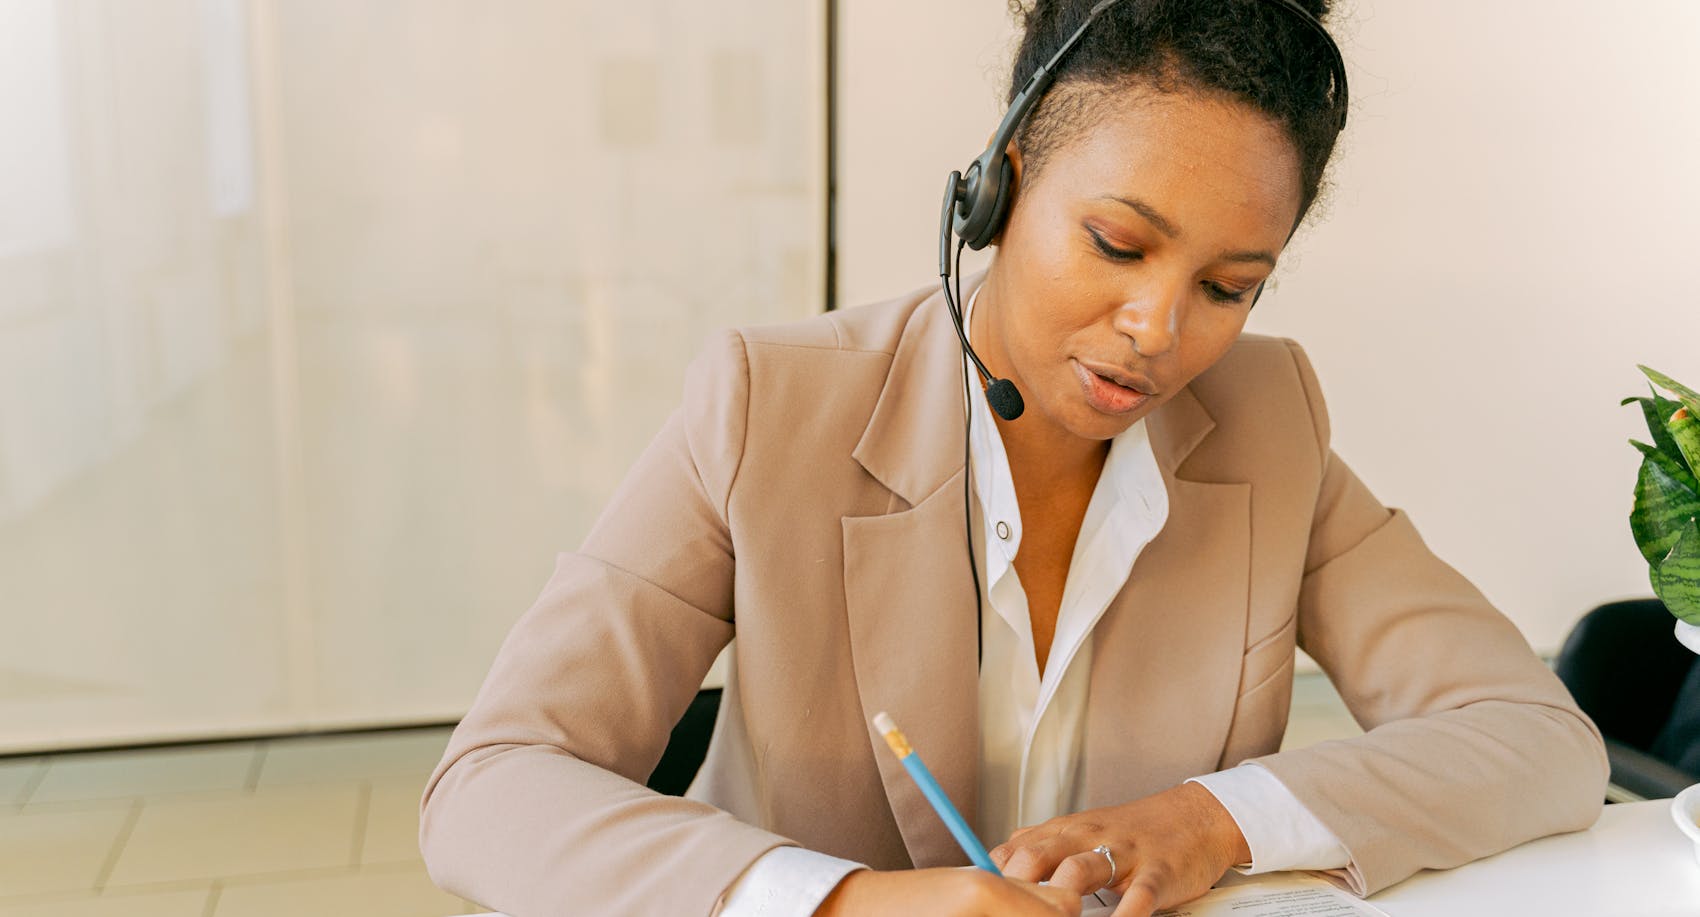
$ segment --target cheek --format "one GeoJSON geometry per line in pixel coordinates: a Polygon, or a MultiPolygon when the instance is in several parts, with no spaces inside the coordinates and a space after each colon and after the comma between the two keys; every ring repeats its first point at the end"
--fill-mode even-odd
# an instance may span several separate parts
{"type": "Polygon", "coordinates": [[[1084,331],[1102,319],[1102,315],[1091,304],[1098,301],[1086,293],[1053,284],[1034,292],[1034,297],[1010,330],[1010,353],[1024,375],[1039,379],[1069,371],[1065,363],[1084,331]]]}
{"type": "Polygon", "coordinates": [[[1233,347],[1244,325],[1243,317],[1227,317],[1192,331],[1177,351],[1179,381],[1170,384],[1177,388],[1190,383],[1196,377],[1212,367],[1233,347]]]}

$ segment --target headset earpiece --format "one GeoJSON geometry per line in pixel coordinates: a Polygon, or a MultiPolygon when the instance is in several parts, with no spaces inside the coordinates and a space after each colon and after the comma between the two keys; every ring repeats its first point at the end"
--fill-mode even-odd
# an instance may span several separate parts
{"type": "Polygon", "coordinates": [[[1012,169],[1003,148],[991,147],[971,164],[959,190],[953,221],[954,234],[968,249],[977,250],[984,248],[998,232],[1009,206],[1012,169]],[[995,170],[997,177],[996,184],[986,179],[995,170]]]}

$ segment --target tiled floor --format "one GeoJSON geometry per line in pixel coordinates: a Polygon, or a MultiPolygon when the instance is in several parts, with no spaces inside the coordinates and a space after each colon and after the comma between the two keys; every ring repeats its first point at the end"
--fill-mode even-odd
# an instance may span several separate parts
{"type": "Polygon", "coordinates": [[[261,917],[265,915],[344,915],[430,917],[483,911],[478,905],[434,888],[417,849],[417,805],[426,778],[440,756],[448,735],[446,727],[345,735],[0,759],[0,917],[261,917]]]}
{"type": "MultiPolygon", "coordinates": [[[[485,910],[431,885],[416,846],[418,799],[447,739],[446,727],[141,750],[74,753],[0,760],[0,917],[266,917],[270,915],[360,915],[364,917],[437,917],[485,910]]],[[[1359,732],[1325,678],[1303,674],[1297,680],[1286,748],[1359,732]]]]}

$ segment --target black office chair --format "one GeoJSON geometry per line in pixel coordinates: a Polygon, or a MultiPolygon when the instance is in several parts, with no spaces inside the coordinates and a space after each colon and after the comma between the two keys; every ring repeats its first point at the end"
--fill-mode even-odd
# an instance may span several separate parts
{"type": "Polygon", "coordinates": [[[1700,658],[1674,639],[1672,615],[1657,598],[1608,602],[1588,612],[1571,631],[1555,662],[1555,672],[1605,736],[1611,774],[1607,800],[1615,802],[1668,797],[1700,780],[1700,658]]]}
{"type": "Polygon", "coordinates": [[[667,795],[683,796],[704,761],[721,700],[722,688],[700,690],[672,731],[668,743],[661,758],[646,785],[650,788],[667,795]]]}

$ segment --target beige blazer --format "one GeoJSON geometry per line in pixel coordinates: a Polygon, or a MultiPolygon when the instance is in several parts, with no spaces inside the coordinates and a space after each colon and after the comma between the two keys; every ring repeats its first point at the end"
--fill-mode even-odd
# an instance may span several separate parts
{"type": "MultiPolygon", "coordinates": [[[[538,600],[515,624],[421,799],[420,848],[439,886],[517,917],[551,914],[707,915],[748,864],[773,846],[790,843],[892,869],[968,862],[868,721],[889,710],[964,814],[977,811],[976,617],[965,558],[961,355],[937,284],[885,302],[719,335],[689,367],[683,402],[642,455],[577,552],[562,553],[538,600]],[[715,656],[735,636],[735,674],[693,799],[661,797],[642,786],[715,656]]],[[[1121,803],[1250,759],[1265,765],[1345,843],[1372,894],[1423,867],[1448,868],[1546,834],[1587,828],[1599,815],[1608,769],[1600,734],[1515,628],[1470,582],[1429,550],[1402,509],[1384,507],[1331,448],[1325,400],[1304,351],[1293,340],[1246,333],[1223,358],[1145,420],[1172,504],[1165,528],[1144,550],[1096,630],[1081,778],[1087,807],[1121,803]],[[1366,735],[1278,753],[1289,711],[1296,645],[1326,670],[1366,735]]]]}

